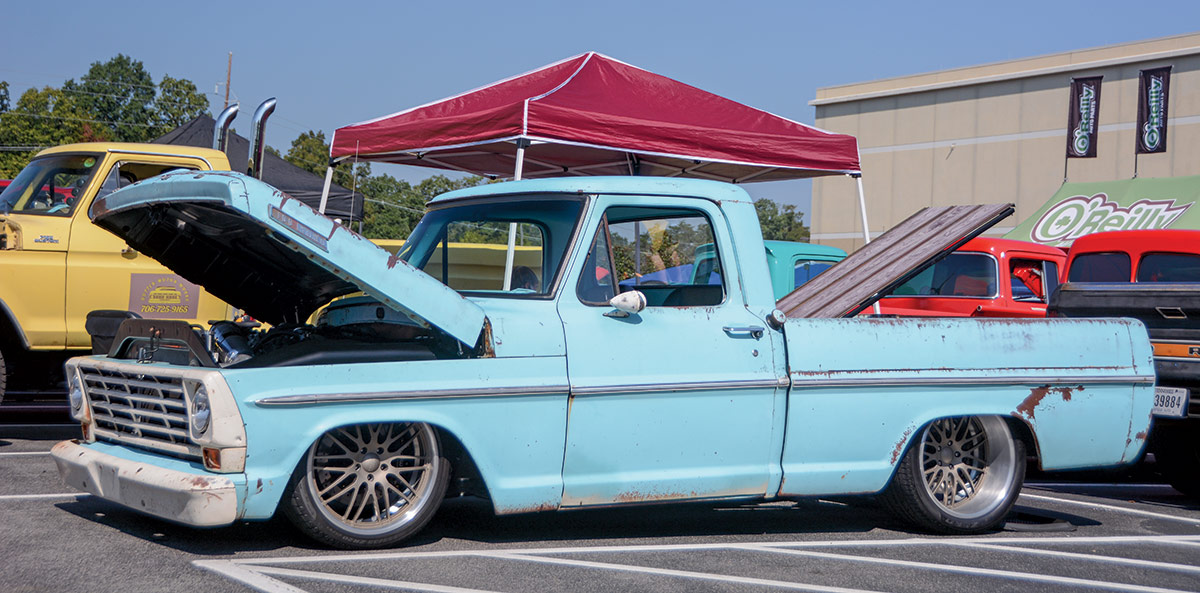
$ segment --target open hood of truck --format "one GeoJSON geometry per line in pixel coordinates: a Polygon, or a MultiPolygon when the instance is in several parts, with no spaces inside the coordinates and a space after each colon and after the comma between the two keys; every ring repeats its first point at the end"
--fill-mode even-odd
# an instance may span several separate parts
{"type": "Polygon", "coordinates": [[[899,286],[1013,213],[1013,204],[991,204],[986,205],[935,207],[922,209],[777,302],[777,307],[789,317],[846,317],[856,315],[899,286]]]}
{"type": "Polygon", "coordinates": [[[96,200],[90,214],[96,224],[121,237],[131,246],[255,318],[275,325],[304,322],[312,313],[335,297],[362,291],[426,327],[437,328],[469,346],[480,345],[487,321],[482,309],[438,281],[288,195],[251,177],[231,172],[188,172],[163,175],[125,188],[96,200]]]}

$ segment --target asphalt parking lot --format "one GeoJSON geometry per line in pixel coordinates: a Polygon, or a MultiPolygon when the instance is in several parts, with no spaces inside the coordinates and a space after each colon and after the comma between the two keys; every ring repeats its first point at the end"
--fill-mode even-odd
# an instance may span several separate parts
{"type": "Polygon", "coordinates": [[[0,418],[0,537],[4,568],[0,592],[87,591],[321,592],[394,590],[439,592],[642,591],[980,591],[1200,591],[1200,504],[1165,486],[1125,474],[1118,483],[1109,476],[1033,476],[1007,529],[977,538],[938,537],[913,532],[869,499],[813,500],[764,504],[687,504],[497,517],[480,501],[451,501],[409,546],[380,552],[346,552],[318,547],[280,519],[198,531],[152,519],[92,497],[71,492],[61,484],[47,452],[56,441],[74,436],[75,429],[50,415],[0,418]]]}

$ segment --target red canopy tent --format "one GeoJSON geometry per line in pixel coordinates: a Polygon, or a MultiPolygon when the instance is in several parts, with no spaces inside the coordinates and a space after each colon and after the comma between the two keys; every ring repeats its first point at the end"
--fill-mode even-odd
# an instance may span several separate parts
{"type": "MultiPolygon", "coordinates": [[[[856,138],[829,132],[759,110],[599,54],[589,52],[455,96],[336,130],[331,143],[331,163],[349,159],[433,167],[495,177],[511,175],[515,179],[542,176],[623,174],[700,177],[735,183],[845,174],[857,177],[865,240],[869,242],[856,138]]],[[[509,289],[516,224],[511,224],[504,290],[509,289]]],[[[326,185],[332,180],[332,166],[327,170],[326,185]]]]}
{"type": "Polygon", "coordinates": [[[732,101],[591,51],[457,96],[335,130],[330,157],[433,167],[498,177],[628,174],[701,177],[737,183],[859,173],[859,157],[855,137],[827,132],[732,101]]]}

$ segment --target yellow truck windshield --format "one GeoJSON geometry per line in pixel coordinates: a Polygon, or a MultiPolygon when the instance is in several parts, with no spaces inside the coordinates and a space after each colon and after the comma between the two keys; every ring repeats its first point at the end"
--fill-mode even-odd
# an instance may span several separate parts
{"type": "Polygon", "coordinates": [[[0,195],[0,213],[14,213],[68,217],[72,214],[88,184],[102,160],[102,154],[55,154],[35,159],[18,175],[0,195]]]}

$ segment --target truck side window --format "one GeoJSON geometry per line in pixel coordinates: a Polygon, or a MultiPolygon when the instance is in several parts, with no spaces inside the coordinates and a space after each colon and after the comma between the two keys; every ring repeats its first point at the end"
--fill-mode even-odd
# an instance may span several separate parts
{"type": "Polygon", "coordinates": [[[612,264],[612,255],[608,233],[608,226],[605,220],[599,227],[592,241],[583,271],[577,284],[577,295],[582,302],[592,305],[606,305],[616,294],[615,276],[612,264]]]}
{"type": "Polygon", "coordinates": [[[593,243],[586,268],[581,276],[580,299],[588,304],[600,304],[601,293],[585,294],[582,284],[588,282],[590,269],[597,283],[605,279],[600,278],[601,232],[606,230],[605,237],[611,249],[611,263],[608,274],[615,277],[615,286],[607,290],[618,292],[637,290],[645,293],[648,307],[662,306],[671,307],[710,306],[722,303],[725,295],[721,263],[710,222],[701,212],[685,209],[616,207],[609,209],[593,243]]]}

